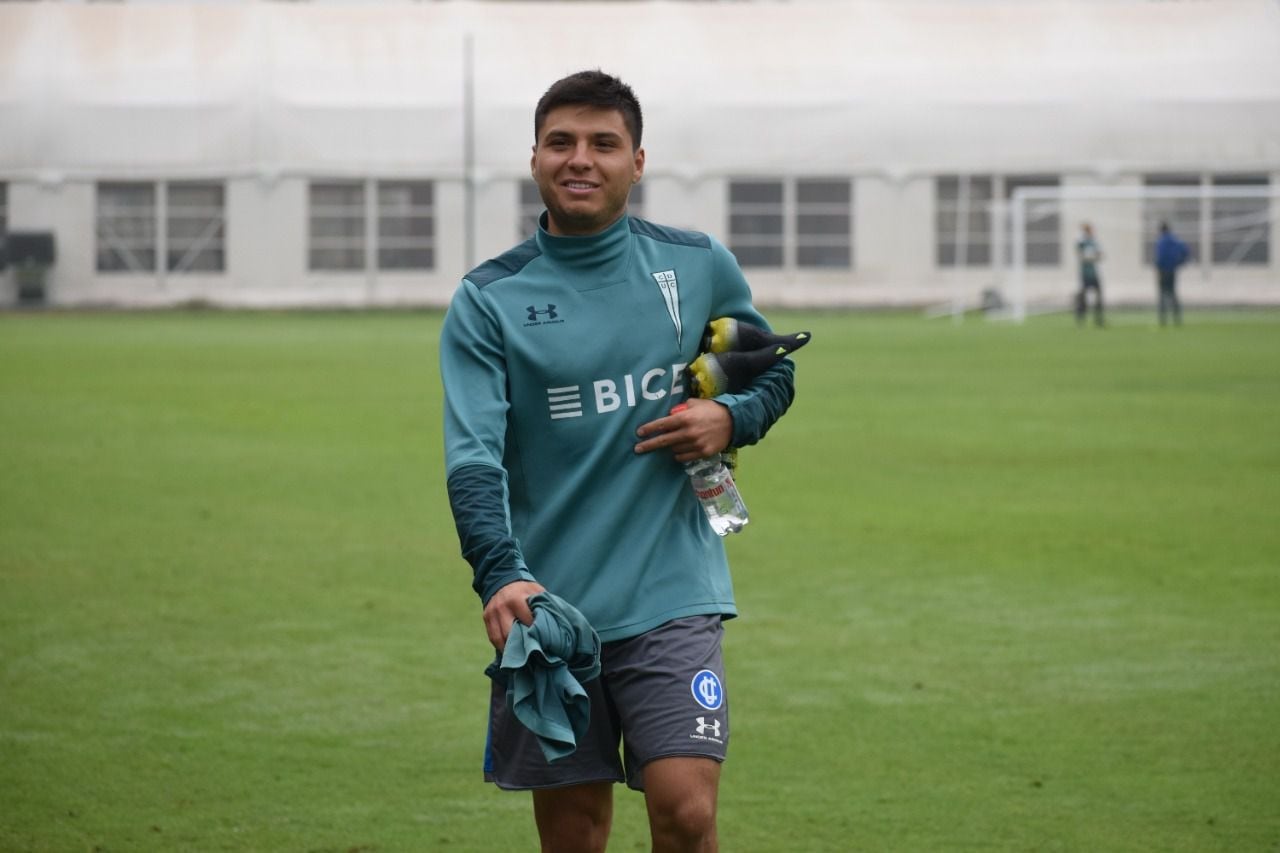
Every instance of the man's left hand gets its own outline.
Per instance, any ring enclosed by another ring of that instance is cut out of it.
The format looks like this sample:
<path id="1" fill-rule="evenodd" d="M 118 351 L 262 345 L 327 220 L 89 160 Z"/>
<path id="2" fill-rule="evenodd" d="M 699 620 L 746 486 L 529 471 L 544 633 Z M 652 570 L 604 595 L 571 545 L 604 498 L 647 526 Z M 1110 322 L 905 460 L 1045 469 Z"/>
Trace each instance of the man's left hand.
<path id="1" fill-rule="evenodd" d="M 693 398 L 686 401 L 686 408 L 644 424 L 637 429 L 637 436 L 642 440 L 633 448 L 637 454 L 663 449 L 669 450 L 677 461 L 682 463 L 704 458 L 727 448 L 732 438 L 733 420 L 728 408 L 714 401 Z"/>

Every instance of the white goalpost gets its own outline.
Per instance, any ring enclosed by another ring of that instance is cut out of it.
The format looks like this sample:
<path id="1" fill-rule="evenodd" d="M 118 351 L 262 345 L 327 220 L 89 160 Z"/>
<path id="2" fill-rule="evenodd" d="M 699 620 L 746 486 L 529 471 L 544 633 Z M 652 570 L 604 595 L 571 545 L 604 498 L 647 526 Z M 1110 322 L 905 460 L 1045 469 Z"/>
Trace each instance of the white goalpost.
<path id="1" fill-rule="evenodd" d="M 1076 244 L 1082 223 L 1090 223 L 1102 248 L 1101 273 L 1104 293 L 1111 305 L 1154 301 L 1154 274 L 1152 251 L 1160 222 L 1166 222 L 1191 250 L 1191 257 L 1180 277 L 1197 301 L 1227 304 L 1274 303 L 1280 291 L 1280 186 L 1261 181 L 1212 182 L 1190 175 L 1185 182 L 1126 186 L 1103 185 L 1029 186 L 1014 189 L 1007 201 L 992 201 L 993 247 L 1003 307 L 986 315 L 1021 323 L 1031 313 L 1066 310 L 1079 278 Z"/>

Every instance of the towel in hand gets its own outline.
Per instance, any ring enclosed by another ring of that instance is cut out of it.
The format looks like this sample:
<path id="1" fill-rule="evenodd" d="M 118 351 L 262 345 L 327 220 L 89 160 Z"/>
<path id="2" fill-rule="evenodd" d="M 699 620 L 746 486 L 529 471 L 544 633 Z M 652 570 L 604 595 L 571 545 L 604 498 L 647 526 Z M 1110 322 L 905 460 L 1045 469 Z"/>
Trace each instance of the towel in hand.
<path id="1" fill-rule="evenodd" d="M 600 640 L 588 621 L 577 609 L 559 597 L 544 591 L 529 597 L 528 602 L 534 614 L 534 622 L 529 627 L 515 621 L 504 650 L 486 670 L 486 674 L 499 683 L 505 683 L 507 703 L 519 721 L 535 734 L 548 763 L 567 756 L 576 750 L 578 739 L 585 734 L 590 718 L 590 700 L 582 684 L 596 678 L 600 671 Z"/>

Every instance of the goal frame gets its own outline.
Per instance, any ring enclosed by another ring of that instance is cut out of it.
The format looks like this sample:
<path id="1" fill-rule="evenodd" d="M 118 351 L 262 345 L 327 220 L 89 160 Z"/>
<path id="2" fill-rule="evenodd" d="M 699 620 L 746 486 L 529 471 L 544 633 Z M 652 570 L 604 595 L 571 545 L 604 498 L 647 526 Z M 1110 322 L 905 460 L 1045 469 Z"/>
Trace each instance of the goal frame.
<path id="1" fill-rule="evenodd" d="M 1273 182 L 1263 186 L 1216 186 L 1206 183 L 1194 186 L 1150 185 L 1145 186 L 1071 185 L 1052 187 L 1018 187 L 1007 201 L 993 203 L 996 262 L 1000 268 L 1008 305 L 1001 316 L 1019 323 L 1025 321 L 1028 311 L 1026 292 L 1028 211 L 1032 205 L 1056 201 L 1059 214 L 1063 209 L 1063 202 L 1114 201 L 1142 202 L 1148 200 L 1193 200 L 1203 205 L 1216 199 L 1265 199 L 1270 201 L 1269 218 L 1273 223 L 1280 214 L 1280 186 Z M 1212 233 L 1211 224 L 1202 217 L 1200 240 L 1205 246 Z M 1010 242 L 1008 257 L 999 244 L 1006 233 Z M 1275 254 L 1280 248 L 1272 243 L 1271 268 L 1277 265 Z"/>

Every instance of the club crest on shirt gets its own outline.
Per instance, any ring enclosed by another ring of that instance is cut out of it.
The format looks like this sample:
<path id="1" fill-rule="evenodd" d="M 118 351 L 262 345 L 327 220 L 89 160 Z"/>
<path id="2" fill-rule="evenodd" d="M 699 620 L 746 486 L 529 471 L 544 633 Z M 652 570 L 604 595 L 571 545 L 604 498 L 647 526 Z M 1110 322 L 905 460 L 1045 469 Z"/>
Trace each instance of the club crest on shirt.
<path id="1" fill-rule="evenodd" d="M 680 314 L 678 283 L 674 269 L 651 273 L 661 292 L 669 315 L 674 325 L 678 346 L 682 345 L 682 326 Z"/>

